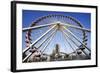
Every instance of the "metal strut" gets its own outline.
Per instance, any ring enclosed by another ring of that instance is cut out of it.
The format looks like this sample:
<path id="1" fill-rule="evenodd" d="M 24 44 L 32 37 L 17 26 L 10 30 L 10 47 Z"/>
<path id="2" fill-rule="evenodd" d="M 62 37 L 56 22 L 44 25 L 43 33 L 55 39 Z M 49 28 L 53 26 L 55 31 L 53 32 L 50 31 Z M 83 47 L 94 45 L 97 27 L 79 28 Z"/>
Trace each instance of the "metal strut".
<path id="1" fill-rule="evenodd" d="M 61 30 L 63 34 L 66 41 L 74 52 L 77 54 L 77 53 L 70 43 L 67 39 L 66 35 L 63 33 L 63 30 Z"/>
<path id="2" fill-rule="evenodd" d="M 36 44 L 39 40 L 40 40 L 47 34 L 54 28 L 57 26 L 55 25 L 53 26 L 48 30 L 41 36 L 31 44 L 30 45 L 30 46 L 25 48 L 23 51 L 24 54 L 28 49 L 29 51 L 29 48 Z"/>
<path id="3" fill-rule="evenodd" d="M 56 28 L 55 31 L 53 31 L 42 43 L 36 48 L 40 48 L 44 42 L 50 38 L 56 31 Z M 33 53 L 29 53 L 23 60 L 23 62 L 27 60 Z"/>
<path id="4" fill-rule="evenodd" d="M 78 47 L 80 47 L 68 36 L 69 35 L 65 33 L 67 32 L 62 31 L 73 43 Z M 88 56 L 84 51 L 82 52 L 87 56 Z"/>
<path id="5" fill-rule="evenodd" d="M 63 28 L 69 32 L 73 37 L 85 47 L 86 47 L 88 51 L 91 51 L 85 44 L 81 42 L 77 36 L 75 35 L 69 30 L 64 27 Z"/>
<path id="6" fill-rule="evenodd" d="M 76 26 L 69 24 L 61 24 L 68 27 L 70 27 L 75 28 L 81 30 L 88 31 L 86 32 L 91 32 L 91 30 L 81 27 Z"/>
<path id="7" fill-rule="evenodd" d="M 21 61 L 24 62 L 34 53 L 30 53 Z"/>
<path id="8" fill-rule="evenodd" d="M 25 28 L 22 29 L 23 32 L 34 29 L 36 29 L 49 26 L 54 25 L 56 24 L 54 23 L 49 23 L 51 24 L 47 24 L 35 26 L 31 27 Z"/>
<path id="9" fill-rule="evenodd" d="M 41 42 L 41 44 L 39 44 L 38 48 L 40 48 L 44 43 L 46 41 L 54 34 L 55 34 L 55 33 L 57 29 L 55 29 L 52 33 Z"/>
<path id="10" fill-rule="evenodd" d="M 41 53 L 43 54 L 43 53 L 46 49 L 48 45 L 49 45 L 55 34 L 53 34 L 49 40 L 48 40 L 46 45 L 44 47 Z M 55 33 L 56 33 L 56 32 L 55 31 Z"/>

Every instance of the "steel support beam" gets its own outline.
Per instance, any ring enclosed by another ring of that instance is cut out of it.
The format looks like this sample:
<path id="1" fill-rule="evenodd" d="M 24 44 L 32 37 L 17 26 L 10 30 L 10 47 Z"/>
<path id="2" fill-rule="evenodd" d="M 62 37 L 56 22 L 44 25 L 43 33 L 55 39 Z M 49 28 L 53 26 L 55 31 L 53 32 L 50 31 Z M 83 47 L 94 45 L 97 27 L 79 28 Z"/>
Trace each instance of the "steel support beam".
<path id="1" fill-rule="evenodd" d="M 84 28 L 73 25 L 69 24 L 65 24 L 61 23 L 61 25 L 63 25 L 69 27 L 75 28 L 81 30 L 89 32 L 91 32 L 91 30 L 89 29 Z"/>
<path id="2" fill-rule="evenodd" d="M 44 47 L 42 51 L 42 55 L 43 53 L 46 49 L 48 45 L 49 45 L 55 34 L 53 34 Z M 56 32 L 55 31 L 55 33 L 56 33 Z"/>
<path id="3" fill-rule="evenodd" d="M 55 25 L 53 26 L 48 30 L 41 36 L 31 44 L 30 45 L 30 46 L 25 48 L 23 51 L 24 54 L 28 49 L 29 51 L 29 48 L 36 44 L 39 40 L 40 40 L 53 29 L 57 26 Z"/>
<path id="4" fill-rule="evenodd" d="M 23 30 L 23 32 L 30 30 L 35 29 L 36 29 L 49 26 L 54 25 L 56 24 L 54 23 L 49 23 L 51 24 L 47 24 L 35 26 L 26 28 L 21 29 Z"/>
<path id="5" fill-rule="evenodd" d="M 56 32 L 56 28 L 55 31 L 54 31 L 42 42 L 37 48 L 40 48 L 44 42 L 48 40 L 52 35 L 54 35 L 55 32 Z M 23 59 L 23 62 L 27 60 L 33 53 L 29 53 L 28 56 Z"/>
<path id="6" fill-rule="evenodd" d="M 69 32 L 75 39 L 79 42 L 86 48 L 87 48 L 88 51 L 91 51 L 85 44 L 81 42 L 77 36 L 75 35 L 69 30 L 64 27 L 63 28 Z"/>
<path id="7" fill-rule="evenodd" d="M 68 40 L 66 35 L 64 34 L 63 30 L 61 30 L 67 43 L 68 43 L 71 48 L 76 54 L 77 56 L 77 52 L 76 51 L 72 46 Z"/>
<path id="8" fill-rule="evenodd" d="M 62 31 L 73 43 L 78 47 L 80 46 L 75 43 L 77 42 L 75 42 L 70 38 L 68 34 L 65 33 L 67 32 Z M 88 56 L 84 51 L 82 52 L 87 56 Z"/>
<path id="9" fill-rule="evenodd" d="M 46 41 L 54 34 L 55 34 L 55 33 L 57 29 L 55 29 L 52 33 L 41 42 L 41 44 L 39 44 L 38 48 L 40 48 L 45 42 Z"/>
<path id="10" fill-rule="evenodd" d="M 23 62 L 25 62 L 32 54 L 33 53 L 29 53 L 22 61 Z"/>

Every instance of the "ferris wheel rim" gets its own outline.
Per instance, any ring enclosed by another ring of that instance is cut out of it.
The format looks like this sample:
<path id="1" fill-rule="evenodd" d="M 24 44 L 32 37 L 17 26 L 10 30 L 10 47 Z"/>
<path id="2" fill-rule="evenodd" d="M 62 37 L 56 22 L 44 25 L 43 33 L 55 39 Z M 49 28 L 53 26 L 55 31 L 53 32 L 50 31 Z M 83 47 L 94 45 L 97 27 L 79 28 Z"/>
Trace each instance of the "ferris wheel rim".
<path id="1" fill-rule="evenodd" d="M 37 20 L 33 22 L 32 23 L 29 27 L 33 27 L 37 25 L 39 21 L 42 21 L 44 19 L 49 18 L 53 16 L 59 16 L 68 18 L 72 20 L 77 24 L 78 24 L 79 27 L 83 28 L 83 26 L 79 21 L 74 18 L 70 16 L 59 15 L 55 15 L 51 14 L 53 15 L 49 15 L 41 17 Z M 84 30 L 82 30 L 83 34 L 84 37 L 86 34 Z M 29 32 L 31 35 L 31 30 L 26 31 Z M 28 35 L 29 37 L 29 34 Z M 83 40 L 84 40 L 84 39 L 83 38 Z"/>
<path id="2" fill-rule="evenodd" d="M 30 26 L 31 27 L 35 26 L 38 22 L 43 20 L 44 19 L 49 18 L 53 16 L 54 17 L 55 16 L 59 16 L 71 19 L 72 20 L 77 23 L 80 27 L 83 27 L 83 25 L 81 25 L 81 23 L 77 20 L 74 18 L 70 16 L 67 16 L 55 14 L 50 14 L 52 15 L 48 15 L 40 17 L 38 17 L 40 18 L 33 22 L 32 23 Z M 85 36 L 85 31 L 81 30 L 83 31 L 83 36 Z M 27 31 L 30 33 L 31 33 L 31 30 Z M 35 25 L 34 26 L 34 24 L 35 24 Z"/>

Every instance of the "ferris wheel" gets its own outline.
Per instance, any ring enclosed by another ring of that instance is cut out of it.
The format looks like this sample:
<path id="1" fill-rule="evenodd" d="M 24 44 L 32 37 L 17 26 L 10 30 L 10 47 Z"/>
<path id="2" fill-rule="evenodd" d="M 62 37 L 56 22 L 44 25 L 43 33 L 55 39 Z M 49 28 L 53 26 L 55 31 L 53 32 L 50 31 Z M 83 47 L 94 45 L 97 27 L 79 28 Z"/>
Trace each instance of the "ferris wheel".
<path id="1" fill-rule="evenodd" d="M 21 61 L 25 62 L 28 61 L 30 57 L 34 60 L 31 61 L 40 61 L 44 58 L 41 56 L 50 56 L 50 54 L 48 54 L 48 51 L 52 51 L 54 49 L 50 49 L 54 47 L 53 45 L 58 44 L 65 47 L 61 47 L 64 49 L 64 52 L 59 52 L 60 54 L 63 53 L 65 55 L 69 55 L 76 54 L 74 55 L 78 56 L 82 54 L 85 55 L 86 58 L 91 58 L 91 50 L 88 44 L 89 37 L 90 31 L 91 33 L 90 29 L 86 29 L 83 24 L 73 17 L 69 16 L 62 15 L 58 14 L 51 14 L 49 15 L 43 16 L 38 18 L 31 23 L 32 24 L 28 26 L 30 27 L 24 28 L 23 27 L 23 31 L 25 34 L 25 46 L 26 46 L 23 50 L 22 52 L 23 56 L 23 60 Z M 34 59 L 37 58 L 36 60 Z M 47 59 L 46 57 L 45 60 Z"/>

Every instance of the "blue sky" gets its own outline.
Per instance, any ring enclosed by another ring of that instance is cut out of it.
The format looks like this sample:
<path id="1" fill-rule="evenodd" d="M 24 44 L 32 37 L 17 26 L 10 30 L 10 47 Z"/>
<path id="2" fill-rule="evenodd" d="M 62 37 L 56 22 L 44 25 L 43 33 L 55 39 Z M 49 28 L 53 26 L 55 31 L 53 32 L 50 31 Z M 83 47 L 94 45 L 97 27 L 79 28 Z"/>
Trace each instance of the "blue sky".
<path id="1" fill-rule="evenodd" d="M 58 14 L 66 16 L 70 16 L 73 17 L 79 21 L 83 24 L 84 28 L 91 29 L 91 25 L 90 27 L 91 23 L 91 19 L 90 21 L 91 17 L 91 14 L 89 13 L 83 13 L 69 12 L 62 12 L 48 11 L 43 11 L 29 10 L 23 10 L 22 13 L 23 14 L 22 17 L 23 22 L 22 20 L 22 26 L 23 28 L 31 26 L 30 25 L 30 24 L 40 17 L 45 16 L 51 14 Z M 47 49 L 49 50 L 45 51 L 49 53 L 51 49 L 52 50 L 51 48 L 55 48 L 54 47 L 55 44 L 58 43 L 62 45 L 59 47 L 63 48 L 62 50 L 64 53 L 66 50 L 66 49 L 64 49 L 65 47 L 63 46 L 68 46 L 66 47 L 70 49 L 67 49 L 67 51 L 67 52 L 71 52 L 70 47 L 67 45 L 69 44 L 64 45 L 65 43 L 64 39 L 61 38 L 64 36 L 60 35 L 59 31 L 55 36 L 57 36 L 55 38 L 57 39 L 52 40 L 51 44 L 46 48 L 49 48 Z M 22 48 L 25 48 L 25 33 L 23 33 L 22 40 Z M 90 48 L 90 34 L 87 35 L 89 35 L 88 38 L 88 45 Z M 33 32 L 32 37 L 34 36 L 34 37 L 39 35 L 35 33 L 34 34 Z M 36 31 L 34 32 L 40 32 L 38 31 L 34 30 Z M 53 46 L 52 44 L 53 44 L 54 44 Z M 58 36 L 60 37 L 57 37 Z"/>

